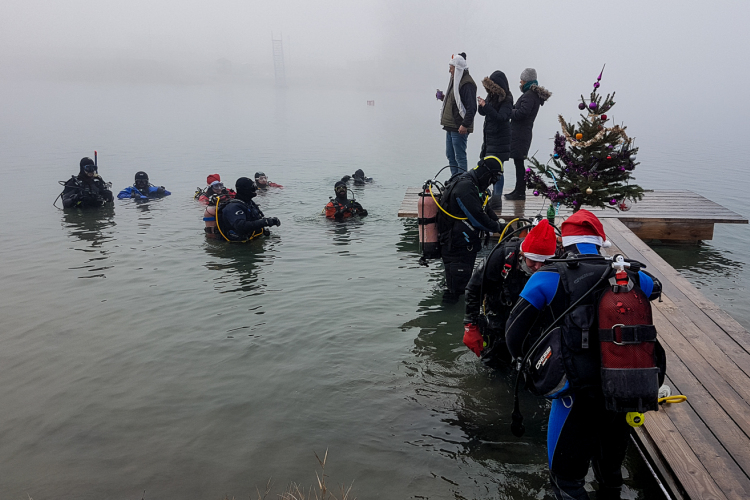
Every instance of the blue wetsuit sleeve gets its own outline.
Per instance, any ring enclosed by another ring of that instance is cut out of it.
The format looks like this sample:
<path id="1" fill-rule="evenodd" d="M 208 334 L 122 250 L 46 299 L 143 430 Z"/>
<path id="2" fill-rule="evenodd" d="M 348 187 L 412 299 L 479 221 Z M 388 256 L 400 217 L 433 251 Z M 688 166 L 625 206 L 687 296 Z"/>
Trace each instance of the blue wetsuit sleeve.
<path id="1" fill-rule="evenodd" d="M 538 310 L 540 310 L 551 302 L 556 292 L 560 277 L 556 272 L 539 271 L 532 275 L 519 296 L 525 299 Z"/>
<path id="2" fill-rule="evenodd" d="M 118 199 L 122 199 L 129 198 L 131 197 L 131 193 L 132 187 L 126 187 L 126 188 L 120 191 L 117 196 Z"/>
<path id="3" fill-rule="evenodd" d="M 650 275 L 640 270 L 639 273 L 640 287 L 644 294 L 652 300 L 651 296 L 654 289 L 654 281 Z"/>

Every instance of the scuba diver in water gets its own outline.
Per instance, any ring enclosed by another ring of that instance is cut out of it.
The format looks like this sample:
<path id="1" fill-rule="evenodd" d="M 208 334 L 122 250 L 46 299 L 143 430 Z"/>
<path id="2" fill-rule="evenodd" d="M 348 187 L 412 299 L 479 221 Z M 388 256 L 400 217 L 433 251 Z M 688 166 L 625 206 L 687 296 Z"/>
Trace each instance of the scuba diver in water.
<path id="1" fill-rule="evenodd" d="M 544 219 L 534 226 L 525 239 L 513 238 L 497 245 L 486 259 L 482 260 L 475 270 L 466 288 L 466 301 L 464 323 L 465 329 L 463 343 L 490 367 L 509 365 L 512 361 L 505 342 L 505 325 L 512 309 L 529 277 L 543 266 L 544 261 L 555 256 L 557 248 L 557 242 L 554 228 Z M 485 311 L 483 315 L 482 310 L 483 303 Z"/>
<path id="2" fill-rule="evenodd" d="M 524 370 L 528 387 L 542 387 L 536 374 L 554 374 L 539 392 L 552 400 L 547 433 L 548 463 L 551 484 L 556 499 L 589 499 L 584 486 L 590 463 L 599 486 L 597 499 L 619 499 L 623 480 L 621 469 L 631 432 L 625 407 L 633 401 L 618 399 L 634 390 L 653 391 L 652 407 L 638 410 L 642 411 L 658 409 L 657 394 L 666 370 L 664 352 L 657 340 L 649 303 L 661 295 L 661 283 L 633 262 L 622 261 L 621 268 L 600 256 L 600 248 L 609 246 L 601 222 L 589 211 L 581 208 L 561 225 L 563 247 L 568 252 L 566 259 L 546 265 L 529 279 L 509 317 L 506 327 L 506 342 L 512 356 Z M 616 355 L 604 344 L 623 346 L 651 345 L 638 352 L 637 366 L 611 367 L 613 363 L 633 363 L 633 351 Z M 524 433 L 517 397 L 513 415 L 513 432 L 517 437 Z M 540 330 L 555 326 L 554 336 L 538 338 Z M 638 395 L 639 406 L 649 401 Z M 632 368 L 646 368 L 644 374 Z M 605 395 L 605 387 L 613 393 Z M 637 316 L 637 323 L 630 321 Z M 561 367 L 562 375 L 555 367 Z"/>
<path id="3" fill-rule="evenodd" d="M 117 198 L 122 199 L 131 198 L 140 199 L 161 198 L 172 194 L 162 186 L 157 187 L 150 184 L 148 174 L 142 171 L 138 171 L 135 175 L 134 185 L 127 187 L 118 193 Z"/>
<path id="4" fill-rule="evenodd" d="M 221 200 L 217 198 L 217 204 L 214 221 L 216 225 L 215 229 L 220 237 L 227 241 L 238 242 L 246 242 L 258 236 L 265 234 L 264 228 L 272 226 L 280 226 L 280 220 L 274 217 L 266 218 L 258 206 L 251 199 L 256 196 L 257 189 L 253 181 L 245 177 L 241 177 L 236 182 L 236 196 L 232 199 L 225 198 Z M 208 224 L 205 233 L 210 236 Z M 204 213 L 204 222 L 212 222 L 207 220 Z"/>
<path id="5" fill-rule="evenodd" d="M 369 214 L 355 199 L 348 199 L 346 182 L 342 177 L 342 180 L 336 182 L 334 186 L 335 198 L 331 198 L 331 201 L 325 206 L 325 213 L 326 217 L 339 221 L 357 215 L 363 217 Z"/>
<path id="6" fill-rule="evenodd" d="M 215 204 L 216 197 L 234 198 L 236 194 L 233 190 L 225 188 L 222 182 L 219 174 L 210 174 L 207 178 L 207 187 L 203 189 L 198 188 L 195 194 L 194 199 L 205 205 Z"/>
<path id="7" fill-rule="evenodd" d="M 78 176 L 73 176 L 68 180 L 64 182 L 64 189 L 61 195 L 64 208 L 81 207 L 100 207 L 108 202 L 112 202 L 114 198 L 110 188 L 110 184 L 105 182 L 98 174 L 98 167 L 91 158 L 86 157 L 81 159 L 79 166 L 80 170 Z"/>
<path id="8" fill-rule="evenodd" d="M 268 181 L 266 174 L 262 172 L 255 172 L 255 183 L 257 188 L 261 190 L 265 190 L 269 187 L 278 188 L 283 188 L 283 186 L 279 184 Z"/>
<path id="9" fill-rule="evenodd" d="M 456 303 L 465 290 L 473 270 L 476 256 L 482 245 L 483 235 L 491 232 L 500 233 L 503 227 L 494 211 L 486 209 L 481 197 L 490 185 L 494 184 L 502 173 L 502 164 L 496 157 L 490 156 L 480 160 L 475 168 L 466 173 L 455 176 L 447 184 L 441 198 L 442 209 L 437 212 L 438 235 L 442 260 L 444 264 L 447 290 L 442 298 L 445 303 Z"/>
<path id="10" fill-rule="evenodd" d="M 364 172 L 362 169 L 358 169 L 351 177 L 347 175 L 342 178 L 343 181 L 347 182 L 353 178 L 354 186 L 364 186 L 365 184 L 373 181 L 373 179 L 369 177 L 366 177 Z"/>

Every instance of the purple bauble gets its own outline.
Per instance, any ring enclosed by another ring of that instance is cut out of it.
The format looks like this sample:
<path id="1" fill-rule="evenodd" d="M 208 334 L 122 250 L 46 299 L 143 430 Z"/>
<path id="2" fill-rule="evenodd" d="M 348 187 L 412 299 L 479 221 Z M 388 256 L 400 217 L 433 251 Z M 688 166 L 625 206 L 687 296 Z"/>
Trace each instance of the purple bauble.
<path id="1" fill-rule="evenodd" d="M 598 82 L 599 81 L 595 82 L 593 86 L 594 86 L 595 89 L 598 89 L 600 87 L 600 83 Z"/>
<path id="2" fill-rule="evenodd" d="M 609 202 L 610 205 L 615 205 L 617 204 L 617 200 L 615 199 L 611 199 Z"/>
<path id="3" fill-rule="evenodd" d="M 597 108 L 597 104 L 596 102 L 592 102 L 589 104 L 589 108 L 593 110 L 595 110 Z"/>
<path id="4" fill-rule="evenodd" d="M 526 168 L 526 172 L 531 172 L 531 169 L 530 168 Z"/>
<path id="5" fill-rule="evenodd" d="M 539 191 L 536 190 L 533 192 L 534 196 L 539 196 L 540 192 L 539 194 Z"/>
<path id="6" fill-rule="evenodd" d="M 578 107 L 580 110 L 584 110 L 586 106 L 585 103 L 581 102 L 582 103 L 579 103 Z"/>
<path id="7" fill-rule="evenodd" d="M 621 171 L 625 171 L 627 169 L 623 166 L 621 166 L 620 169 Z"/>
<path id="8" fill-rule="evenodd" d="M 575 207 L 576 206 L 578 205 L 578 202 L 574 200 L 572 203 Z"/>

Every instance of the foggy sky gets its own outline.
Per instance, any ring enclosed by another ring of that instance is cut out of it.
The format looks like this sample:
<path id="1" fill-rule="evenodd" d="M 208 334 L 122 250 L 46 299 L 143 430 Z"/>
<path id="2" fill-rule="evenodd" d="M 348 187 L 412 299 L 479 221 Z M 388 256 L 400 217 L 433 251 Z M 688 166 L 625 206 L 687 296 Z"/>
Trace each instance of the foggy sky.
<path id="1" fill-rule="evenodd" d="M 500 1 L 318 0 L 243 1 L 235 0 L 119 0 L 5 0 L 0 8 L 0 78 L 95 78 L 120 68 L 117 79 L 132 72 L 135 80 L 146 74 L 179 73 L 186 82 L 203 72 L 210 74 L 219 58 L 231 62 L 231 71 L 249 81 L 270 81 L 273 76 L 270 35 L 283 36 L 291 84 L 342 79 L 375 88 L 444 88 L 448 81 L 447 64 L 452 53 L 466 51 L 470 70 L 477 80 L 499 68 L 507 73 L 513 90 L 524 67 L 536 67 L 541 83 L 557 93 L 582 89 L 605 62 L 608 76 L 638 88 L 639 95 L 652 89 L 655 104 L 675 93 L 700 99 L 707 93 L 746 79 L 747 73 L 747 26 L 750 2 L 644 1 L 564 1 L 504 2 Z"/>

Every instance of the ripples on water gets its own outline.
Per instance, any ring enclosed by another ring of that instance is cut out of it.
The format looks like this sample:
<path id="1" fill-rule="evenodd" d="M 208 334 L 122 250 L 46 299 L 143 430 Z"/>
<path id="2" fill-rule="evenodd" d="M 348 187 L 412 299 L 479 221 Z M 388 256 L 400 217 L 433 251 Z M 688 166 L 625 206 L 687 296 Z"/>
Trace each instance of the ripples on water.
<path id="1" fill-rule="evenodd" d="M 417 185 L 444 164 L 443 139 L 429 101 L 407 94 L 248 91 L 238 87 L 134 87 L 39 84 L 7 88 L 0 133 L 5 174 L 20 177 L 33 170 L 35 203 L 11 203 L 5 210 L 11 226 L 0 248 L 0 272 L 5 286 L 0 381 L 1 417 L 0 488 L 11 497 L 98 498 L 108 497 L 199 498 L 244 497 L 273 477 L 279 487 L 287 481 L 314 483 L 315 452 L 329 451 L 331 482 L 354 482 L 358 498 L 541 498 L 549 494 L 546 472 L 546 404 L 523 394 L 527 434 L 522 440 L 511 436 L 512 382 L 508 375 L 485 370 L 462 345 L 462 308 L 441 306 L 441 266 L 419 267 L 416 225 L 395 216 L 406 187 Z M 256 199 L 265 213 L 283 221 L 271 236 L 240 246 L 204 240 L 200 207 L 191 197 L 208 173 L 219 172 L 228 184 L 259 169 L 286 188 L 262 193 Z M 710 296 L 743 312 L 746 232 L 721 229 L 712 244 L 686 249 L 658 248 Z M 155 185 L 165 185 L 174 195 L 144 203 L 125 200 L 97 213 L 58 211 L 49 204 L 59 192 L 56 181 L 67 178 L 92 148 L 99 148 L 100 171 L 116 192 L 132 182 L 134 171 L 146 169 Z M 336 180 L 360 167 L 376 182 L 351 192 L 371 214 L 362 220 L 335 224 L 320 215 Z M 627 498 L 651 496 L 653 486 L 633 456 L 627 458 Z M 98 103 L 94 120 L 70 120 L 93 102 Z M 479 153 L 478 139 L 472 135 L 469 154 Z M 393 126 L 410 115 L 410 126 Z M 377 107 L 364 105 L 374 96 Z"/>

